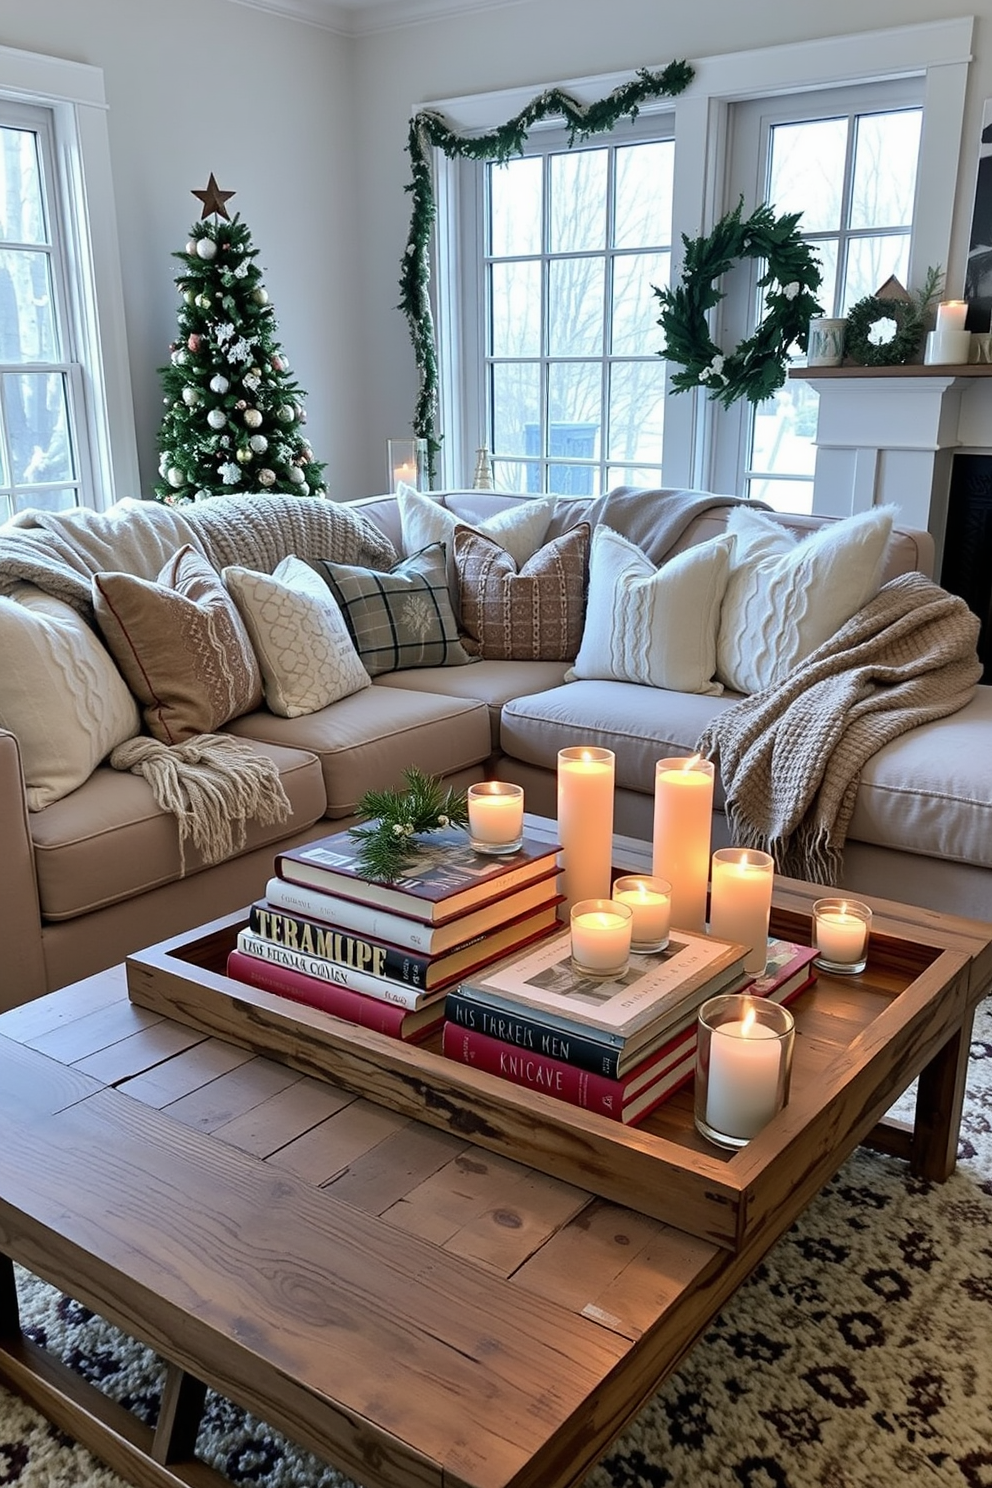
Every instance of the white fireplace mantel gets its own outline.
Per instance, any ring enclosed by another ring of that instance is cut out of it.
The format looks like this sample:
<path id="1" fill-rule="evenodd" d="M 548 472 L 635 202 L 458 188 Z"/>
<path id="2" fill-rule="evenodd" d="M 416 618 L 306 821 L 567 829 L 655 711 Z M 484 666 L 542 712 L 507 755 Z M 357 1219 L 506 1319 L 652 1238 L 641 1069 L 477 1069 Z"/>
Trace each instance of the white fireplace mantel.
<path id="1" fill-rule="evenodd" d="M 908 366 L 890 367 L 795 368 L 789 376 L 807 381 L 819 393 L 813 509 L 818 514 L 843 516 L 889 502 L 897 506 L 904 524 L 929 530 L 936 541 L 938 574 L 940 570 L 952 460 L 955 452 L 992 450 L 992 365 L 943 366 Z"/>

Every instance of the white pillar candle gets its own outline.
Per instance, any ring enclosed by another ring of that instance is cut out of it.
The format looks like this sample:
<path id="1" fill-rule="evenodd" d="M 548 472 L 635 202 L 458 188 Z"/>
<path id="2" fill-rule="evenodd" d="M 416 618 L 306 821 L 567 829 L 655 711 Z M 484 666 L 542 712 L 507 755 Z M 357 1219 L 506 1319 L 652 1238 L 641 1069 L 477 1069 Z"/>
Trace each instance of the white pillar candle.
<path id="1" fill-rule="evenodd" d="M 710 910 L 710 931 L 715 937 L 744 944 L 749 949 L 743 968 L 751 974 L 763 974 L 767 960 L 767 942 L 774 872 L 774 860 L 766 853 L 748 849 L 728 848 L 713 853 Z"/>
<path id="2" fill-rule="evenodd" d="M 938 329 L 927 334 L 924 360 L 927 365 L 963 365 L 969 362 L 971 351 L 971 334 L 968 330 L 946 329 Z"/>
<path id="3" fill-rule="evenodd" d="M 967 303 L 962 300 L 953 300 L 940 303 L 937 308 L 936 326 L 937 332 L 950 331 L 964 331 L 967 312 Z"/>
<path id="4" fill-rule="evenodd" d="M 777 1113 L 781 1054 L 780 1043 L 773 1030 L 755 1021 L 753 1011 L 748 1011 L 743 1020 L 721 1024 L 711 1032 L 706 1121 L 716 1131 L 735 1138 L 752 1138 Z"/>
<path id="5" fill-rule="evenodd" d="M 393 490 L 397 490 L 401 483 L 415 487 L 417 483 L 417 472 L 415 464 L 411 462 L 404 462 L 394 467 L 393 475 Z"/>
<path id="6" fill-rule="evenodd" d="M 629 906 L 603 899 L 582 900 L 572 908 L 570 919 L 571 929 L 571 952 L 573 960 L 580 969 L 603 973 L 619 972 L 625 968 L 629 957 L 631 936 L 632 914 Z"/>
<path id="7" fill-rule="evenodd" d="M 656 765 L 653 847 L 653 874 L 671 882 L 671 922 L 674 927 L 700 932 L 705 928 L 706 894 L 709 874 L 714 780 L 714 764 L 697 755 L 690 758 L 662 759 Z"/>
<path id="8" fill-rule="evenodd" d="M 856 963 L 863 957 L 867 932 L 867 926 L 861 918 L 843 909 L 818 912 L 816 919 L 816 938 L 817 948 L 824 958 L 842 965 Z"/>
<path id="9" fill-rule="evenodd" d="M 524 800 L 523 788 L 517 785 L 495 781 L 486 781 L 469 786 L 467 801 L 470 839 L 474 842 L 491 845 L 518 844 L 522 835 Z"/>
<path id="10" fill-rule="evenodd" d="M 563 911 L 580 899 L 610 897 L 611 883 L 615 756 L 609 749 L 580 745 L 561 750 L 558 755 L 557 790 L 558 835 L 562 850 L 560 860 L 563 876 L 562 892 L 567 896 Z"/>
<path id="11" fill-rule="evenodd" d="M 667 881 L 652 877 L 631 876 L 618 878 L 613 887 L 613 899 L 617 902 L 628 904 L 632 912 L 631 948 L 663 949 L 668 943 L 670 927 L 670 906 L 671 886 Z"/>

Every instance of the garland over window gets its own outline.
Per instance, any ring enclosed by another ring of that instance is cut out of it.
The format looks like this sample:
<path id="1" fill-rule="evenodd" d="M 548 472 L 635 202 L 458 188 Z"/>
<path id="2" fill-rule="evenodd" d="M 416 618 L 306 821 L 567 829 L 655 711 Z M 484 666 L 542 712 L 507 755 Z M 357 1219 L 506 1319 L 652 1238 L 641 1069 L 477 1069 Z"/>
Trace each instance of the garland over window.
<path id="1" fill-rule="evenodd" d="M 514 154 L 521 154 L 530 128 L 542 118 L 563 118 L 571 145 L 594 134 L 609 131 L 623 116 L 635 120 L 645 100 L 682 93 L 695 74 L 687 62 L 675 61 L 658 73 L 641 69 L 634 78 L 602 99 L 584 107 L 559 88 L 546 89 L 516 116 L 487 134 L 470 137 L 456 134 L 437 111 L 425 110 L 415 115 L 409 127 L 408 144 L 413 179 L 405 189 L 413 196 L 412 216 L 400 276 L 401 299 L 398 307 L 407 317 L 418 370 L 419 390 L 412 427 L 418 437 L 427 440 L 429 473 L 433 481 L 440 442 L 437 432 L 438 370 L 433 318 L 429 298 L 430 265 L 428 249 L 437 214 L 430 160 L 431 148 L 440 149 L 447 157 L 505 162 Z"/>

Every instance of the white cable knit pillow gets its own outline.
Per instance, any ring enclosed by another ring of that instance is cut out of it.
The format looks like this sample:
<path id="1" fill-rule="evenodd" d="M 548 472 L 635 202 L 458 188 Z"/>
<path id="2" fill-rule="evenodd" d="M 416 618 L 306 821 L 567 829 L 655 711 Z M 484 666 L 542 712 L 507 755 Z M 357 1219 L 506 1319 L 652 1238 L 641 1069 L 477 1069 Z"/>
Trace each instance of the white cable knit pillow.
<path id="1" fill-rule="evenodd" d="M 717 645 L 717 677 L 729 688 L 747 695 L 775 685 L 873 598 L 879 587 L 896 507 L 880 507 L 826 525 L 800 541 L 771 516 L 743 505 L 731 509 L 726 532 L 734 538 L 732 568 L 723 605 Z"/>
<path id="2" fill-rule="evenodd" d="M 73 607 L 24 584 L 15 591 L 17 598 L 0 598 L 0 725 L 18 735 L 29 811 L 38 811 L 65 796 L 85 782 L 103 759 L 119 744 L 141 733 L 138 705 L 101 640 Z"/>
<path id="3" fill-rule="evenodd" d="M 689 548 L 656 568 L 641 549 L 607 526 L 598 526 L 593 533 L 585 627 L 575 664 L 566 675 L 566 680 L 601 678 L 623 680 L 671 690 L 703 694 L 720 694 L 723 689 L 714 678 L 716 666 L 716 640 L 722 602 L 730 569 L 732 539 L 722 535 Z"/>
<path id="4" fill-rule="evenodd" d="M 292 555 L 281 561 L 271 575 L 236 566 L 223 568 L 222 578 L 237 607 L 249 635 L 261 671 L 267 708 L 280 717 L 293 718 L 313 713 L 371 684 L 371 679 L 355 649 L 341 610 L 325 583 L 309 564 Z"/>

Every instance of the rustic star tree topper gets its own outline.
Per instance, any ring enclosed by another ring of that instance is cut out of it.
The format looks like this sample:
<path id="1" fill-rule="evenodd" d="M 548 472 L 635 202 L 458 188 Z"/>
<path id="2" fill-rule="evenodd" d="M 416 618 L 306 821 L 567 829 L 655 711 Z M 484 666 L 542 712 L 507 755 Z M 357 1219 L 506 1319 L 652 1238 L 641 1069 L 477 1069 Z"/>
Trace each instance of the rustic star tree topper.
<path id="1" fill-rule="evenodd" d="M 229 216 L 225 203 L 236 193 L 232 191 L 221 191 L 213 173 L 211 171 L 206 189 L 200 190 L 192 189 L 192 194 L 203 203 L 203 209 L 201 215 L 201 220 L 205 219 L 213 213 L 230 221 Z"/>

